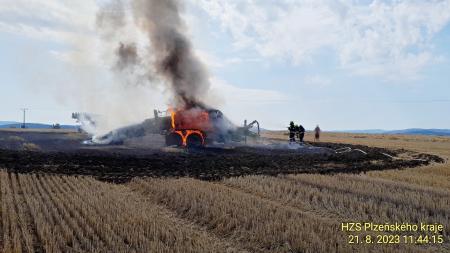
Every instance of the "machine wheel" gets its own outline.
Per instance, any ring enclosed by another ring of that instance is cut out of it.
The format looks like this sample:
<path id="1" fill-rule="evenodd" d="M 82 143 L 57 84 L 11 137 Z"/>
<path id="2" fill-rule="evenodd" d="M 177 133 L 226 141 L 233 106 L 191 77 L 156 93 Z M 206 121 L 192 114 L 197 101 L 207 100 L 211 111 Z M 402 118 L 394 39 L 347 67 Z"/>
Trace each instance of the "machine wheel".
<path id="1" fill-rule="evenodd" d="M 186 144 L 188 148 L 195 148 L 202 147 L 203 145 L 203 141 L 202 137 L 198 134 L 197 133 L 193 133 L 189 135 L 186 140 Z"/>
<path id="2" fill-rule="evenodd" d="M 166 134 L 165 141 L 167 146 L 182 146 L 183 144 L 182 138 L 179 134 L 175 133 L 171 133 L 167 135 Z"/>

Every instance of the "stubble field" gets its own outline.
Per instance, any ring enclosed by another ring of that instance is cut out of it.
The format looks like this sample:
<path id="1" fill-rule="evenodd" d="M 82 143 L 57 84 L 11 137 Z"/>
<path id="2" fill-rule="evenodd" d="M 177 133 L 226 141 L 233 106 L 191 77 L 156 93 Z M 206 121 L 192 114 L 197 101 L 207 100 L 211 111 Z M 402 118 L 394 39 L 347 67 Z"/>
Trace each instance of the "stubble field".
<path id="1" fill-rule="evenodd" d="M 10 173 L 3 169 L 0 173 L 0 195 L 1 207 L 0 246 L 3 252 L 450 252 L 450 167 L 447 161 L 442 164 L 435 163 L 421 167 L 398 170 L 372 171 L 360 174 L 342 174 L 322 175 L 318 174 L 250 175 L 228 178 L 216 181 L 206 181 L 187 177 L 175 178 L 135 178 L 128 182 L 120 184 L 102 182 L 88 176 L 51 175 L 43 173 Z M 340 231 L 340 223 L 352 221 L 430 223 L 444 224 L 444 243 L 423 245 L 413 244 L 348 244 L 348 233 Z M 438 137 L 362 135 L 324 133 L 321 141 L 356 144 L 396 149 L 400 148 L 437 155 L 447 160 L 450 156 L 450 138 Z M 284 133 L 270 133 L 270 138 L 286 139 Z"/>

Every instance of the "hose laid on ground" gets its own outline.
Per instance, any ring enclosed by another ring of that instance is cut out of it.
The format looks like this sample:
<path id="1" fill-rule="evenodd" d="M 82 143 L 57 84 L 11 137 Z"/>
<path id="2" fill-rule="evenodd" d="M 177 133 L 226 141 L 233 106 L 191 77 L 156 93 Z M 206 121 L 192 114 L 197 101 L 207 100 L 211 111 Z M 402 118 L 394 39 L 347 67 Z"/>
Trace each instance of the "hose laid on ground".
<path id="1" fill-rule="evenodd" d="M 392 156 L 386 153 L 381 152 L 381 154 L 382 154 L 394 160 L 404 160 L 415 161 L 428 162 L 428 160 L 416 158 L 412 159 L 404 159 L 397 157 Z"/>
<path id="2" fill-rule="evenodd" d="M 381 154 L 382 154 L 392 159 L 398 159 L 400 158 L 394 157 L 386 153 L 381 152 Z"/>
<path id="3" fill-rule="evenodd" d="M 349 147 L 343 147 L 335 150 L 333 149 L 329 149 L 331 150 L 337 154 L 340 154 L 355 151 L 359 152 L 365 155 L 368 153 L 360 149 L 353 149 Z M 313 145 L 305 142 L 301 144 L 305 146 L 316 147 Z"/>
<path id="4" fill-rule="evenodd" d="M 355 151 L 361 152 L 362 154 L 367 155 L 367 152 L 364 151 L 360 149 L 353 149 L 349 147 L 342 147 L 344 148 L 340 148 L 335 150 L 334 149 L 335 153 L 339 154 Z"/>
<path id="5" fill-rule="evenodd" d="M 363 153 L 364 155 L 368 155 L 366 154 L 368 153 L 360 149 L 353 149 L 349 147 L 342 147 L 344 148 L 340 148 L 335 150 L 334 149 L 335 153 L 340 154 L 349 152 L 353 151 L 357 151 Z M 390 158 L 391 159 L 396 160 L 400 160 L 415 161 L 428 162 L 428 160 L 416 158 L 411 159 L 407 159 L 396 157 L 393 156 L 383 152 L 380 152 L 381 154 Z"/>
<path id="6" fill-rule="evenodd" d="M 335 150 L 334 149 L 335 153 L 340 154 L 349 152 L 356 151 L 363 153 L 365 156 L 368 153 L 360 149 L 353 149 L 349 147 L 344 147 Z M 390 158 L 390 159 L 397 160 L 414 161 L 428 162 L 428 160 L 417 158 L 407 159 L 396 157 L 393 156 L 383 152 L 380 152 L 381 154 Z"/>
<path id="7" fill-rule="evenodd" d="M 355 151 L 359 152 L 365 155 L 369 154 L 368 153 L 360 149 L 353 149 L 350 147 L 343 147 L 335 150 L 333 149 L 329 149 L 335 152 L 337 154 L 341 154 L 350 152 Z M 383 152 L 380 152 L 381 154 L 390 158 L 390 159 L 397 160 L 402 160 L 415 161 L 428 162 L 428 160 L 416 158 L 411 159 L 407 159 L 396 157 L 393 156 Z M 308 143 L 303 143 L 303 145 L 314 147 L 314 146 Z"/>

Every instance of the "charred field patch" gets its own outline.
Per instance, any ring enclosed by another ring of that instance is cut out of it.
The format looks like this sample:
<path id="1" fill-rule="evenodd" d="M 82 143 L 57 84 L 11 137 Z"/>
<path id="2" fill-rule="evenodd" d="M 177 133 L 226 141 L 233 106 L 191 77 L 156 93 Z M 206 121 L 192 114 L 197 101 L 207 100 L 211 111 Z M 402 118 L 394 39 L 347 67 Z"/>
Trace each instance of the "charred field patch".
<path id="1" fill-rule="evenodd" d="M 71 175 L 87 175 L 103 181 L 119 183 L 124 183 L 136 177 L 191 177 L 203 180 L 218 180 L 230 177 L 249 175 L 272 175 L 306 173 L 328 174 L 339 173 L 357 173 L 376 170 L 399 169 L 424 165 L 434 162 L 444 162 L 439 156 L 420 153 L 415 153 L 405 150 L 393 150 L 357 145 L 326 143 L 313 143 L 317 147 L 321 147 L 331 152 L 319 153 L 300 153 L 294 150 L 271 150 L 258 148 L 240 147 L 229 149 L 214 149 L 208 148 L 175 152 L 165 152 L 157 149 L 151 152 L 141 152 L 137 150 L 101 150 L 93 149 L 85 150 L 81 149 L 62 152 L 53 152 L 0 149 L 0 167 L 6 168 L 9 172 L 26 173 L 37 173 Z M 366 155 L 355 151 L 337 154 L 332 151 L 344 147 L 365 150 Z M 383 154 L 395 157 L 408 155 L 411 159 L 393 159 Z"/>

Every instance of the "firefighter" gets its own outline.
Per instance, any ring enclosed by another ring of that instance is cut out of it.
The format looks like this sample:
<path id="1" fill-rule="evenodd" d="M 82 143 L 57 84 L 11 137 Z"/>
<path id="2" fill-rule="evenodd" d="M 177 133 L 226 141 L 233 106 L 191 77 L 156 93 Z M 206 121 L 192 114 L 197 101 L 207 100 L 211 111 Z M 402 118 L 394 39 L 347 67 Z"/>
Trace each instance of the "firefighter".
<path id="1" fill-rule="evenodd" d="M 320 134 L 321 130 L 319 126 L 318 124 L 314 130 L 315 134 L 315 141 L 319 141 L 320 137 Z"/>
<path id="2" fill-rule="evenodd" d="M 300 124 L 298 132 L 299 136 L 299 139 L 302 144 L 303 142 L 303 141 L 305 133 L 305 128 L 301 125 Z"/>
<path id="3" fill-rule="evenodd" d="M 291 121 L 289 127 L 288 126 L 289 134 L 289 141 L 290 143 L 295 142 L 295 138 L 296 128 L 293 121 Z"/>

